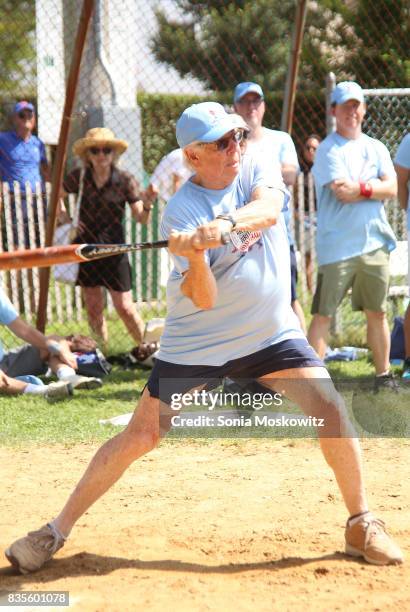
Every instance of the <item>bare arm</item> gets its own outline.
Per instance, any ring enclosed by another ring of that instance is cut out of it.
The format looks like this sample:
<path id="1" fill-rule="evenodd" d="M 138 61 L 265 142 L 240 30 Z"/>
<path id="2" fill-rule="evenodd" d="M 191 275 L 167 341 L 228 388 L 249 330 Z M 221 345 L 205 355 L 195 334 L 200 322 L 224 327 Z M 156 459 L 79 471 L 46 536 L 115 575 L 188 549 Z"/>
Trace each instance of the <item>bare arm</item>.
<path id="1" fill-rule="evenodd" d="M 285 197 L 283 191 L 275 188 L 259 187 L 253 191 L 250 202 L 244 206 L 236 210 L 234 217 L 236 221 L 235 230 L 252 230 L 263 229 L 275 225 L 283 207 Z M 226 225 L 222 231 L 230 231 L 231 227 L 226 228 Z M 221 223 L 218 219 L 215 221 Z"/>
<path id="2" fill-rule="evenodd" d="M 338 200 L 345 204 L 356 202 L 369 199 L 381 200 L 393 198 L 397 195 L 397 182 L 396 177 L 387 176 L 383 176 L 377 179 L 372 179 L 366 183 L 372 190 L 371 198 L 367 198 L 361 195 L 360 186 L 360 182 L 356 181 L 350 181 L 346 179 L 337 179 L 330 184 L 330 187 L 334 192 Z"/>
<path id="3" fill-rule="evenodd" d="M 296 183 L 297 175 L 298 174 L 296 166 L 292 164 L 282 164 L 281 167 L 281 171 L 283 179 L 284 182 L 286 186 L 292 186 Z"/>
<path id="4" fill-rule="evenodd" d="M 169 249 L 174 255 L 186 257 L 189 263 L 188 269 L 185 273 L 180 289 L 184 296 L 188 297 L 199 308 L 205 310 L 212 308 L 216 302 L 217 294 L 216 280 L 205 258 L 205 245 L 212 242 L 211 238 L 207 239 L 204 232 L 195 232 L 194 234 L 182 233 L 172 231 L 169 238 Z M 196 247 L 195 242 L 202 245 L 201 247 Z"/>
<path id="5" fill-rule="evenodd" d="M 193 234 L 172 232 L 169 238 L 169 249 L 173 254 L 185 257 L 189 260 L 189 267 L 181 284 L 181 291 L 186 297 L 190 298 L 197 307 L 205 310 L 213 307 L 217 298 L 217 285 L 213 274 L 205 258 L 204 250 L 220 247 L 222 233 L 232 231 L 232 224 L 229 220 L 215 219 L 199 227 Z M 267 228 L 275 224 L 283 206 L 284 196 L 283 192 L 278 189 L 262 187 L 254 189 L 251 202 L 235 212 L 236 225 L 234 230 L 254 230 Z"/>
<path id="6" fill-rule="evenodd" d="M 43 161 L 40 165 L 40 171 L 43 178 L 45 182 L 51 182 L 51 169 L 49 164 L 47 161 Z"/>
<path id="7" fill-rule="evenodd" d="M 408 207 L 409 191 L 410 170 L 409 168 L 405 168 L 395 163 L 396 174 L 397 172 L 398 192 L 398 198 L 400 206 L 403 210 L 407 210 Z"/>
<path id="8" fill-rule="evenodd" d="M 154 186 L 150 184 L 146 190 L 140 194 L 141 199 L 131 204 L 130 205 L 132 216 L 134 220 L 142 224 L 147 224 L 149 219 L 150 213 L 154 204 L 155 199 L 157 198 L 158 192 Z"/>
<path id="9" fill-rule="evenodd" d="M 55 354 L 56 350 L 49 350 L 56 345 L 56 341 L 46 336 L 19 317 L 17 317 L 13 322 L 8 325 L 9 328 L 16 336 L 39 349 L 47 352 L 47 354 L 52 352 Z M 58 343 L 61 349 L 61 350 L 58 354 L 61 361 L 76 369 L 77 367 L 77 362 L 75 357 L 69 349 L 67 343 Z"/>

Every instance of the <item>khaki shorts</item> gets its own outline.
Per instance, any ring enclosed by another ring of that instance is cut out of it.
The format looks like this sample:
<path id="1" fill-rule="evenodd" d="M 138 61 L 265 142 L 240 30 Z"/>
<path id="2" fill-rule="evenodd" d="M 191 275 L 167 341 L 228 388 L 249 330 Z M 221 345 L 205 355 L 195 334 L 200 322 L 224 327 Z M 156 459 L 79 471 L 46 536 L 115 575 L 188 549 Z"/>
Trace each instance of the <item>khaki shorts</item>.
<path id="1" fill-rule="evenodd" d="M 312 303 L 311 313 L 326 316 L 333 316 L 347 291 L 352 287 L 352 293 L 351 297 L 352 309 L 357 311 L 366 310 L 377 312 L 386 312 L 389 283 L 389 253 L 386 248 L 381 248 L 369 253 L 342 261 L 325 265 L 319 267 L 316 291 Z"/>

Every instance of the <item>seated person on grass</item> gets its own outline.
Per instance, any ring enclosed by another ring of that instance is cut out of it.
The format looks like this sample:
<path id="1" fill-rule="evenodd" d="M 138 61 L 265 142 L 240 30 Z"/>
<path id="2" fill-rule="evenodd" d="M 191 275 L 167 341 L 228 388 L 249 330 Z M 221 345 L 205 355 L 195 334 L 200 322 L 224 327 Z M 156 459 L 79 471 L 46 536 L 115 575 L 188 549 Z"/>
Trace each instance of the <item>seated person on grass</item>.
<path id="1" fill-rule="evenodd" d="M 98 388 L 102 383 L 100 379 L 81 376 L 76 374 L 77 364 L 77 359 L 71 351 L 70 341 L 53 336 L 46 336 L 19 317 L 17 312 L 3 290 L 0 287 L 0 325 L 6 325 L 12 333 L 29 344 L 5 352 L 0 341 L 0 394 L 32 394 L 45 395 L 50 401 L 71 396 L 74 388 Z M 59 380 L 48 385 L 43 385 L 36 375 L 46 374 L 48 367 L 54 372 Z M 23 376 L 26 380 L 18 379 Z"/>

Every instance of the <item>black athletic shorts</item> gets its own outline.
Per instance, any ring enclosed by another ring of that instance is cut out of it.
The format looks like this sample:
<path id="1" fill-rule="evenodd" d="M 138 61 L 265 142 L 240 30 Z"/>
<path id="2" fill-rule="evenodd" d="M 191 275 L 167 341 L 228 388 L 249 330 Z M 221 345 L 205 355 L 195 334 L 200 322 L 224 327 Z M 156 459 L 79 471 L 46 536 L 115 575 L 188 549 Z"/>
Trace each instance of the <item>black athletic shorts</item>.
<path id="1" fill-rule="evenodd" d="M 219 386 L 224 378 L 254 380 L 273 372 L 289 369 L 308 367 L 325 367 L 323 362 L 308 343 L 306 339 L 292 339 L 283 341 L 251 354 L 237 359 L 231 360 L 220 366 L 196 365 L 184 365 L 172 363 L 157 359 L 148 381 L 147 386 L 151 396 L 160 399 L 169 405 L 172 394 L 177 393 L 186 393 L 192 389 L 200 387 L 209 390 L 214 389 Z"/>

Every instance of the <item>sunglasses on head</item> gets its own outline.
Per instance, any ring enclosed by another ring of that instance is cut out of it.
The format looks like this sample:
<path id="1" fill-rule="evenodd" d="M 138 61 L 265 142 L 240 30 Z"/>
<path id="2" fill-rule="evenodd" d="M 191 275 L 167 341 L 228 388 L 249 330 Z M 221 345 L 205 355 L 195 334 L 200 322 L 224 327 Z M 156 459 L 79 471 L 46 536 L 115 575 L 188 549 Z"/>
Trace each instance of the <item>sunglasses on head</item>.
<path id="1" fill-rule="evenodd" d="M 89 150 L 92 155 L 98 155 L 99 153 L 103 153 L 104 155 L 108 155 L 112 153 L 112 148 L 108 147 L 104 147 L 100 148 L 96 147 L 90 147 Z"/>
<path id="2" fill-rule="evenodd" d="M 237 144 L 240 144 L 243 140 L 247 138 L 247 132 L 245 137 L 245 131 L 238 130 L 225 137 L 211 143 L 198 143 L 201 145 L 213 145 L 217 151 L 222 151 L 227 149 L 232 141 Z"/>
<path id="3" fill-rule="evenodd" d="M 18 114 L 18 117 L 22 119 L 31 118 L 32 118 L 34 114 L 32 111 L 28 110 L 24 111 L 20 111 Z"/>

